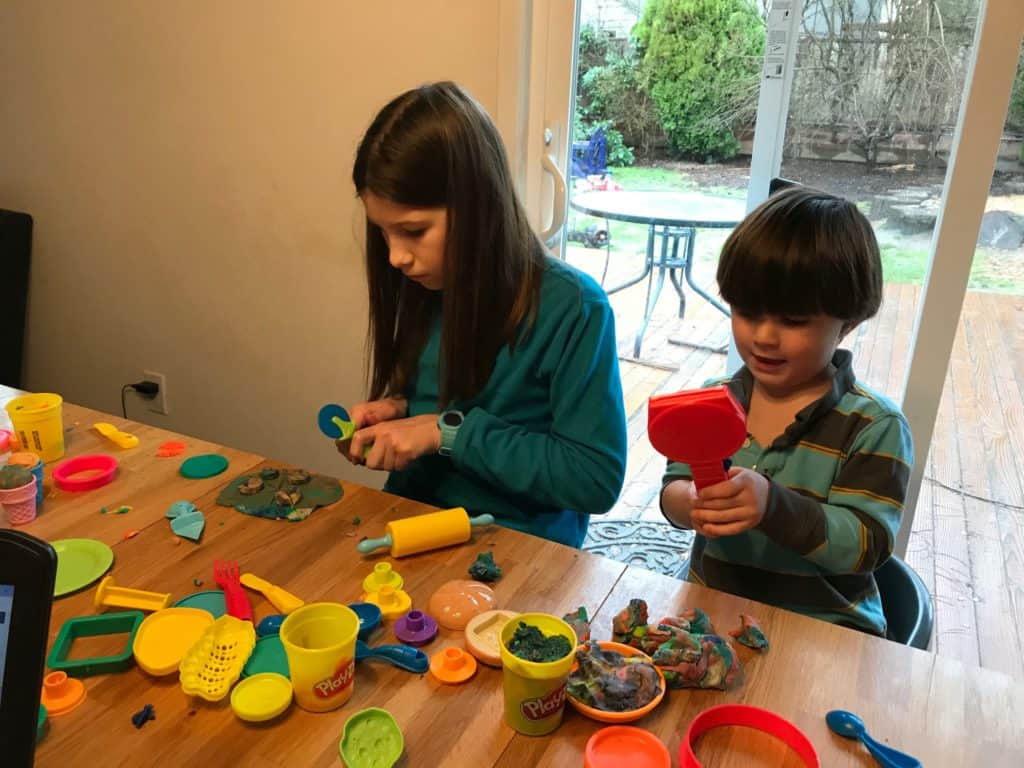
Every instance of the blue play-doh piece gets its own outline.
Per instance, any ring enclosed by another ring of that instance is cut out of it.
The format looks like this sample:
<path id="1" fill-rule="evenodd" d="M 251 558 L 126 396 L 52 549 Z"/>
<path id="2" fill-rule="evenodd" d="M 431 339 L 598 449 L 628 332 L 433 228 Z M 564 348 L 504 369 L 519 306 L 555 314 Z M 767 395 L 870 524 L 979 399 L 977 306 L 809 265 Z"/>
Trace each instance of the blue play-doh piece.
<path id="1" fill-rule="evenodd" d="M 198 511 L 198 508 L 191 502 L 182 500 L 174 502 L 170 505 L 165 515 L 166 518 L 172 519 Z"/>
<path id="2" fill-rule="evenodd" d="M 265 637 L 279 634 L 281 625 L 287 616 L 283 614 L 275 614 L 267 616 L 260 621 L 255 629 L 259 637 Z"/>

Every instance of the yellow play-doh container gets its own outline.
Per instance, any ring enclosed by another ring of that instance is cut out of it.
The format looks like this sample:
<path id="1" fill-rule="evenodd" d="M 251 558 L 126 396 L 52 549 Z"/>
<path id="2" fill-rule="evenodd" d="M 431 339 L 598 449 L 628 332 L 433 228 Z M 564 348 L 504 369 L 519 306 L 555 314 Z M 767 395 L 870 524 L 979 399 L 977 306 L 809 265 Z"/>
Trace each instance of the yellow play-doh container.
<path id="1" fill-rule="evenodd" d="M 311 603 L 297 609 L 288 615 L 280 626 L 280 638 L 286 653 L 296 701 L 304 709 L 314 712 L 324 712 L 336 709 L 348 701 L 353 692 L 355 668 L 355 643 L 359 627 L 358 615 L 347 606 L 335 603 Z"/>
<path id="2" fill-rule="evenodd" d="M 506 723 L 520 733 L 533 736 L 545 735 L 556 729 L 561 723 L 566 696 L 565 689 L 567 679 L 574 661 L 577 639 L 573 630 L 566 622 L 552 615 L 539 613 L 526 613 L 509 620 L 501 631 L 500 652 L 503 670 L 504 714 Z M 516 656 L 507 648 L 520 622 L 534 626 L 547 636 L 562 635 L 569 641 L 570 651 L 565 657 L 551 662 L 530 662 Z"/>
<path id="3" fill-rule="evenodd" d="M 22 451 L 31 451 L 39 455 L 44 462 L 51 462 L 62 458 L 65 452 L 62 413 L 62 399 L 59 395 L 51 393 L 40 393 L 21 396 L 9 402 L 6 408 Z"/>

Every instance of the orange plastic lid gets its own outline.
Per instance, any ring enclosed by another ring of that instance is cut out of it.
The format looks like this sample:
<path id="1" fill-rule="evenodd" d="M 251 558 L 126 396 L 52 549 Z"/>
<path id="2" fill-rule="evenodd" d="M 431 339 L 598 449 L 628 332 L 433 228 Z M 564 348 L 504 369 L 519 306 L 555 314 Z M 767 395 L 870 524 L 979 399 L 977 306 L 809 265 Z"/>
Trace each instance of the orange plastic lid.
<path id="1" fill-rule="evenodd" d="M 653 734 L 643 729 L 630 726 L 610 726 L 597 731 L 587 742 L 584 755 L 584 768 L 620 768 L 625 765 L 634 768 L 671 768 L 671 758 L 667 747 Z"/>
<path id="2" fill-rule="evenodd" d="M 457 647 L 450 647 L 434 654 L 430 660 L 430 669 L 433 675 L 443 683 L 454 684 L 463 683 L 472 677 L 477 668 L 477 661 L 473 656 Z"/>
<path id="3" fill-rule="evenodd" d="M 86 694 L 85 686 L 80 680 L 69 678 L 65 672 L 59 671 L 50 673 L 44 678 L 41 698 L 41 702 L 46 709 L 49 716 L 58 716 L 69 713 L 76 708 L 85 700 Z"/>
<path id="4" fill-rule="evenodd" d="M 11 453 L 7 462 L 10 465 L 22 466 L 29 469 L 34 468 L 40 461 L 40 457 L 35 453 L 24 451 Z"/>

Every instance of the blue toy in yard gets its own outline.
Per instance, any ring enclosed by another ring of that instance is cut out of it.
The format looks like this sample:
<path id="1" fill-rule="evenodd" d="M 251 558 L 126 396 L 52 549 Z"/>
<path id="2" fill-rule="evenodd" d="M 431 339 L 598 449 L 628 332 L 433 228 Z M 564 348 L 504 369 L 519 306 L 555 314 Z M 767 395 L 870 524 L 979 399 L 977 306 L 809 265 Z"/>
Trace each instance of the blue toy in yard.
<path id="1" fill-rule="evenodd" d="M 599 127 L 593 132 L 588 140 L 573 142 L 572 147 L 572 159 L 571 174 L 573 178 L 585 178 L 590 176 L 607 174 L 607 142 L 604 128 Z"/>

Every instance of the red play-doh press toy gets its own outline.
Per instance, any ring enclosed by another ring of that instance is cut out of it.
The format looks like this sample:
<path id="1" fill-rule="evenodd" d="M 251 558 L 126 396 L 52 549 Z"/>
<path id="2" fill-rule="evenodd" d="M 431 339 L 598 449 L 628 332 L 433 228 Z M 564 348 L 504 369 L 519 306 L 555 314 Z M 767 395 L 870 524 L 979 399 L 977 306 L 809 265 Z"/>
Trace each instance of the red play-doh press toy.
<path id="1" fill-rule="evenodd" d="M 724 463 L 743 445 L 746 436 L 746 412 L 725 385 L 703 389 L 691 390 L 650 398 L 648 405 L 648 436 L 653 447 L 670 460 L 689 464 L 697 491 L 728 479 Z"/>

